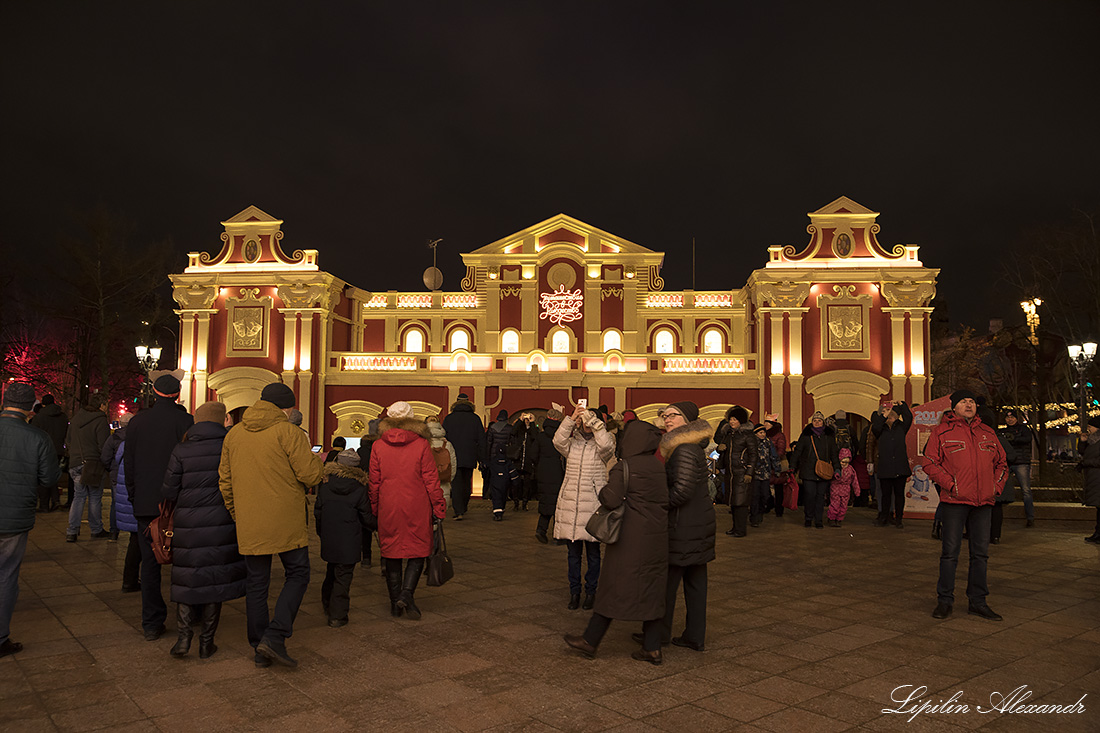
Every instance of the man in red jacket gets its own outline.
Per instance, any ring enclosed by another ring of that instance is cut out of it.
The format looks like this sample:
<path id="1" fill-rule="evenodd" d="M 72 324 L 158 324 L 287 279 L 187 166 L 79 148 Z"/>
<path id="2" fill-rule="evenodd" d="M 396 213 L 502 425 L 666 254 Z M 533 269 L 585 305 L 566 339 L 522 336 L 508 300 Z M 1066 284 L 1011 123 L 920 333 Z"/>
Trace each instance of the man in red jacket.
<path id="1" fill-rule="evenodd" d="M 992 510 L 996 497 L 1003 489 L 1007 474 L 1006 456 L 993 428 L 984 424 L 977 416 L 976 395 L 962 388 L 951 395 L 952 410 L 946 413 L 941 423 L 933 429 L 924 450 L 928 462 L 924 466 L 925 471 L 940 488 L 940 500 L 943 505 L 942 549 L 937 587 L 938 603 L 932 615 L 938 619 L 946 618 L 952 611 L 956 570 L 964 526 L 969 534 L 968 612 L 990 620 L 1002 620 L 987 604 L 987 566 Z"/>

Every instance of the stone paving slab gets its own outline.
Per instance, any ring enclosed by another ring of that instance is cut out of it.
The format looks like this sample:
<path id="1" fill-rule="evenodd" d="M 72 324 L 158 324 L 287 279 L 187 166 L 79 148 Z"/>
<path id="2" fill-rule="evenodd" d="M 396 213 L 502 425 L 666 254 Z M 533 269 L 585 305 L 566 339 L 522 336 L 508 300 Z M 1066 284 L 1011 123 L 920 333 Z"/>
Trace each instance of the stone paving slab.
<path id="1" fill-rule="evenodd" d="M 300 668 L 255 669 L 245 636 L 244 599 L 225 604 L 214 657 L 171 659 L 174 632 L 150 644 L 140 634 L 140 595 L 119 592 L 126 542 L 87 539 L 67 545 L 63 513 L 41 515 L 30 539 L 12 631 L 26 649 L 0 661 L 0 731 L 358 731 L 774 731 L 1100 731 L 1100 548 L 1081 541 L 1093 528 L 1086 522 L 1041 520 L 1026 530 L 1021 520 L 1007 519 L 1001 544 L 991 548 L 989 604 L 1006 618 L 1000 624 L 965 615 L 965 550 L 960 562 L 956 613 L 944 622 L 931 619 L 939 551 L 927 521 L 907 520 L 905 529 L 873 527 L 869 510 L 852 509 L 842 528 L 805 529 L 799 512 L 768 518 L 745 539 L 726 537 L 729 515 L 719 510 L 718 559 L 710 565 L 707 652 L 668 647 L 661 667 L 631 661 L 633 623 L 613 623 L 595 661 L 582 658 L 563 645 L 562 634 L 582 632 L 588 614 L 567 609 L 566 548 L 533 540 L 537 513 L 508 511 L 504 522 L 492 522 L 486 502 L 475 500 L 466 520 L 445 526 L 457 576 L 444 587 L 417 590 L 424 620 L 392 619 L 378 564 L 356 570 L 349 626 L 328 628 L 318 599 L 325 566 L 311 547 L 312 581 L 288 645 Z M 980 714 L 995 694 L 1008 695 L 1023 684 L 1032 695 L 1025 704 L 1071 705 L 1083 697 L 1084 713 Z M 893 696 L 924 686 L 923 702 L 970 706 L 968 712 L 926 712 L 915 716 L 884 713 Z"/>

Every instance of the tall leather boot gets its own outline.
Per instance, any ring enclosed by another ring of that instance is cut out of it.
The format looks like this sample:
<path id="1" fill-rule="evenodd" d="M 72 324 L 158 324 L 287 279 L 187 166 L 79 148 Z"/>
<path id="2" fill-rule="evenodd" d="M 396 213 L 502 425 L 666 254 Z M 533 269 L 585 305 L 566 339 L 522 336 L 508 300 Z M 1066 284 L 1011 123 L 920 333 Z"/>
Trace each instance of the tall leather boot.
<path id="1" fill-rule="evenodd" d="M 401 615 L 405 608 L 400 602 L 400 598 L 402 582 L 402 563 L 401 559 L 383 558 L 383 572 L 385 577 L 391 604 L 391 615 L 396 617 Z"/>
<path id="2" fill-rule="evenodd" d="M 414 603 L 414 592 L 425 565 L 426 558 L 411 558 L 407 561 L 399 599 L 396 604 L 404 610 L 410 620 L 421 620 L 421 611 Z"/>
<path id="3" fill-rule="evenodd" d="M 207 659 L 217 651 L 217 647 L 214 643 L 214 637 L 219 624 L 222 604 L 218 602 L 205 604 L 202 609 L 201 620 L 202 624 L 199 639 L 199 659 Z"/>
<path id="4" fill-rule="evenodd" d="M 174 657 L 184 657 L 189 651 L 193 635 L 192 625 L 197 621 L 196 608 L 189 604 L 177 603 L 177 616 L 178 638 L 177 642 L 170 650 L 170 654 Z"/>

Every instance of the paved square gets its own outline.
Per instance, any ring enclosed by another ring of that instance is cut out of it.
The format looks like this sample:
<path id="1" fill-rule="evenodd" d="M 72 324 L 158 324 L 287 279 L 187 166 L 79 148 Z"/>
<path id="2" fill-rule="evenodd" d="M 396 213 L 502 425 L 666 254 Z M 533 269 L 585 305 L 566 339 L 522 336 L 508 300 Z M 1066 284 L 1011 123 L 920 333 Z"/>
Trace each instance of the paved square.
<path id="1" fill-rule="evenodd" d="M 256 670 L 245 637 L 243 599 L 225 605 L 213 658 L 172 659 L 174 605 L 165 637 L 151 644 L 141 638 L 139 594 L 120 593 L 125 541 L 89 540 L 86 526 L 78 544 L 65 544 L 63 512 L 39 516 L 23 567 L 21 595 L 11 629 L 26 650 L 0 661 L 0 730 L 320 731 L 365 730 L 446 731 L 792 731 L 891 730 L 1099 731 L 1100 720 L 1100 547 L 1082 542 L 1092 523 L 1042 520 L 1032 530 L 1008 519 L 1001 544 L 991 548 L 989 603 L 1006 620 L 992 623 L 965 614 L 965 547 L 960 563 L 956 613 L 945 622 L 931 619 L 939 544 L 929 538 L 930 522 L 909 520 L 904 530 L 872 527 L 869 509 L 852 509 L 842 528 L 804 529 L 800 511 L 772 517 L 743 540 L 726 537 L 730 515 L 719 513 L 718 559 L 710 565 L 707 652 L 667 647 L 662 667 L 631 661 L 633 624 L 614 623 L 593 662 L 570 652 L 560 637 L 583 630 L 588 613 L 566 610 L 565 548 L 534 541 L 535 512 L 507 512 L 505 522 L 493 523 L 485 501 L 474 501 L 467 520 L 445 525 L 457 576 L 443 588 L 419 587 L 420 623 L 391 618 L 376 552 L 374 567 L 356 569 L 349 626 L 333 630 L 324 623 L 319 598 L 324 566 L 312 545 L 313 579 L 288 646 L 300 668 Z M 1032 694 L 1026 704 L 1073 704 L 1086 694 L 1083 714 L 980 714 L 995 693 L 1007 695 L 1023 684 Z M 891 691 L 902 685 L 927 686 L 927 703 L 967 704 L 969 713 L 888 714 Z"/>

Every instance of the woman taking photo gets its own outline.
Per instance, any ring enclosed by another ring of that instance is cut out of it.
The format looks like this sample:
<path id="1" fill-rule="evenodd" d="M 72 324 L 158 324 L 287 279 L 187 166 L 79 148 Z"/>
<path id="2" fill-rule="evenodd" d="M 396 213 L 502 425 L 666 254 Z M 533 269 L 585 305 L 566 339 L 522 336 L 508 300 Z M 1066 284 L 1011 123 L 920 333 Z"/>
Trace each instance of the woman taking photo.
<path id="1" fill-rule="evenodd" d="M 379 438 L 371 447 L 369 495 L 372 509 L 377 518 L 378 536 L 391 604 L 391 616 L 405 615 L 412 620 L 419 620 L 422 614 L 414 601 L 414 593 L 432 548 L 433 520 L 442 521 L 446 510 L 435 461 L 430 446 L 431 434 L 425 422 L 414 417 L 412 407 L 407 402 L 399 401 L 388 407 L 388 416 L 379 423 Z"/>
<path id="2" fill-rule="evenodd" d="M 662 664 L 660 645 L 667 572 L 668 508 L 669 498 L 663 462 L 655 455 L 661 436 L 660 431 L 652 424 L 635 420 L 625 426 L 620 445 L 622 458 L 610 471 L 608 482 L 599 492 L 600 505 L 609 509 L 625 506 L 618 542 L 606 546 L 601 572 L 600 589 L 588 627 L 582 636 L 565 635 L 565 643 L 592 658 L 612 619 L 639 621 L 643 622 L 642 649 L 634 652 L 632 658 L 654 664 Z"/>

